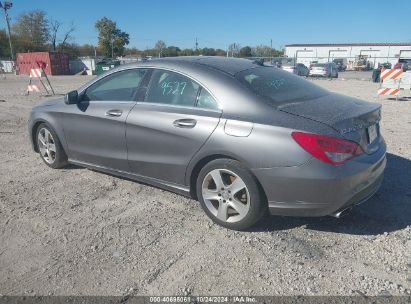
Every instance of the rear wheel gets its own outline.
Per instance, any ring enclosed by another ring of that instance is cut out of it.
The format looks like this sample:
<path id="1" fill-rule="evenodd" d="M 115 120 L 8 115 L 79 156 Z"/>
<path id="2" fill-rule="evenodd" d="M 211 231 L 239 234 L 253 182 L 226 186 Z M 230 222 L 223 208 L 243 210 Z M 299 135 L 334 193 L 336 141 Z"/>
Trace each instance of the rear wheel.
<path id="1" fill-rule="evenodd" d="M 237 230 L 243 230 L 248 228 L 255 224 L 265 213 L 267 204 L 255 178 L 248 169 L 241 165 L 238 161 L 227 159 L 219 159 L 209 163 L 201 170 L 198 178 L 196 187 L 199 200 L 203 209 L 210 218 L 218 224 L 227 228 Z"/>
<path id="2" fill-rule="evenodd" d="M 67 157 L 58 138 L 56 133 L 46 124 L 42 123 L 37 129 L 36 136 L 39 153 L 42 159 L 49 167 L 57 169 L 67 166 Z"/>

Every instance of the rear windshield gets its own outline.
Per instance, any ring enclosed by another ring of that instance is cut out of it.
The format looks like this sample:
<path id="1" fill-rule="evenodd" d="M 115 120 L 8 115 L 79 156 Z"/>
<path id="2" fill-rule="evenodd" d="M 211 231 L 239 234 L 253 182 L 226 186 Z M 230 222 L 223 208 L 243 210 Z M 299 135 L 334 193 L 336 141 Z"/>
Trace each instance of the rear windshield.
<path id="1" fill-rule="evenodd" d="M 306 99 L 312 99 L 329 94 L 328 91 L 300 77 L 277 68 L 269 67 L 259 67 L 240 72 L 236 74 L 236 78 L 255 93 L 264 98 L 273 105 L 278 106 L 290 102 L 300 102 Z"/>

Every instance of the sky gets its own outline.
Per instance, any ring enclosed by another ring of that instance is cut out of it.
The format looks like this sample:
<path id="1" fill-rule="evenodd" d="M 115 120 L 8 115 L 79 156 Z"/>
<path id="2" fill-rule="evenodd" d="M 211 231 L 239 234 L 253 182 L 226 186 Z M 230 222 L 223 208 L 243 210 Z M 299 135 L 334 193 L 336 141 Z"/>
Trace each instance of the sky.
<path id="1" fill-rule="evenodd" d="M 12 24 L 21 13 L 36 9 L 45 11 L 50 18 L 63 22 L 63 28 L 74 21 L 75 29 L 73 42 L 97 45 L 97 33 L 94 26 L 96 20 L 105 16 L 115 21 L 120 29 L 130 34 L 130 46 L 142 49 L 152 48 L 157 40 L 164 40 L 168 46 L 173 45 L 182 48 L 194 48 L 196 36 L 198 40 L 198 47 L 210 47 L 226 49 L 229 44 L 235 42 L 242 46 L 269 45 L 271 40 L 274 48 L 280 48 L 289 43 L 334 43 L 369 42 L 411 42 L 411 28 L 409 12 L 410 0 L 396 0 L 391 2 L 382 0 L 338 0 L 293 0 L 283 1 L 269 0 L 205 0 L 199 1 L 193 0 L 117 1 L 39 0 L 35 1 L 21 0 L 12 0 L 13 6 L 9 12 Z M 0 18 L 0 27 L 5 27 L 4 18 Z"/>

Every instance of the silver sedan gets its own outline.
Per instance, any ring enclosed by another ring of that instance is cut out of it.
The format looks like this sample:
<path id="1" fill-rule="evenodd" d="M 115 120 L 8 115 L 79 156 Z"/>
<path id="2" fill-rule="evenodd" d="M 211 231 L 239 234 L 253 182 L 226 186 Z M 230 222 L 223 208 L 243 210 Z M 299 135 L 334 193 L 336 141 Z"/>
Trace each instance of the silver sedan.
<path id="1" fill-rule="evenodd" d="M 136 180 L 198 199 L 206 214 L 215 222 L 231 229 L 245 229 L 253 225 L 268 211 L 273 215 L 310 216 L 340 215 L 353 206 L 366 200 L 377 191 L 381 183 L 386 162 L 386 145 L 380 133 L 380 105 L 329 92 L 299 77 L 276 68 L 263 66 L 248 60 L 213 57 L 181 57 L 125 65 L 110 71 L 64 97 L 49 101 L 33 108 L 29 124 L 29 132 L 33 147 L 47 165 L 53 168 L 62 168 L 69 163 Z"/>

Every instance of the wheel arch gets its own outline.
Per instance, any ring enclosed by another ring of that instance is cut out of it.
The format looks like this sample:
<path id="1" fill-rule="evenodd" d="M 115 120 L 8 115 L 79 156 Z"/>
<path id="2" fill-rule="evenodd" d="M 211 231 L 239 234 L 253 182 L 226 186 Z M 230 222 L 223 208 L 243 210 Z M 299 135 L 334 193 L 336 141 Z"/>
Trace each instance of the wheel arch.
<path id="1" fill-rule="evenodd" d="M 64 134 L 62 134 L 62 129 L 61 131 L 58 127 L 57 131 L 56 128 L 47 120 L 43 118 L 38 118 L 32 123 L 31 132 L 30 132 L 33 148 L 35 152 L 39 152 L 36 135 L 37 135 L 37 131 L 40 125 L 43 124 L 47 125 L 47 127 L 51 129 L 57 136 L 62 146 L 64 153 L 66 153 L 66 147 L 65 143 Z"/>
<path id="2" fill-rule="evenodd" d="M 239 161 L 239 160 L 231 156 L 224 154 L 214 154 L 203 157 L 197 161 L 190 172 L 189 179 L 189 184 L 190 194 L 192 198 L 197 199 L 198 199 L 196 188 L 196 184 L 198 176 L 202 168 L 207 164 L 212 161 L 219 159 L 230 159 Z"/>
<path id="3" fill-rule="evenodd" d="M 197 161 L 190 172 L 189 180 L 189 184 L 190 196 L 194 199 L 198 199 L 196 188 L 197 179 L 201 170 L 210 162 L 219 159 L 229 159 L 237 161 L 244 164 L 244 162 L 240 159 L 234 156 L 227 154 L 222 153 L 220 154 L 214 154 L 203 157 Z M 251 170 L 249 170 L 251 174 L 254 178 L 259 188 L 262 195 L 266 200 L 266 195 L 264 190 L 260 182 Z"/>
<path id="4" fill-rule="evenodd" d="M 47 124 L 47 122 L 43 120 L 37 120 L 33 125 L 31 129 L 31 141 L 32 139 L 33 148 L 35 152 L 39 152 L 37 140 L 36 138 L 37 132 L 38 129 L 41 124 Z"/>

